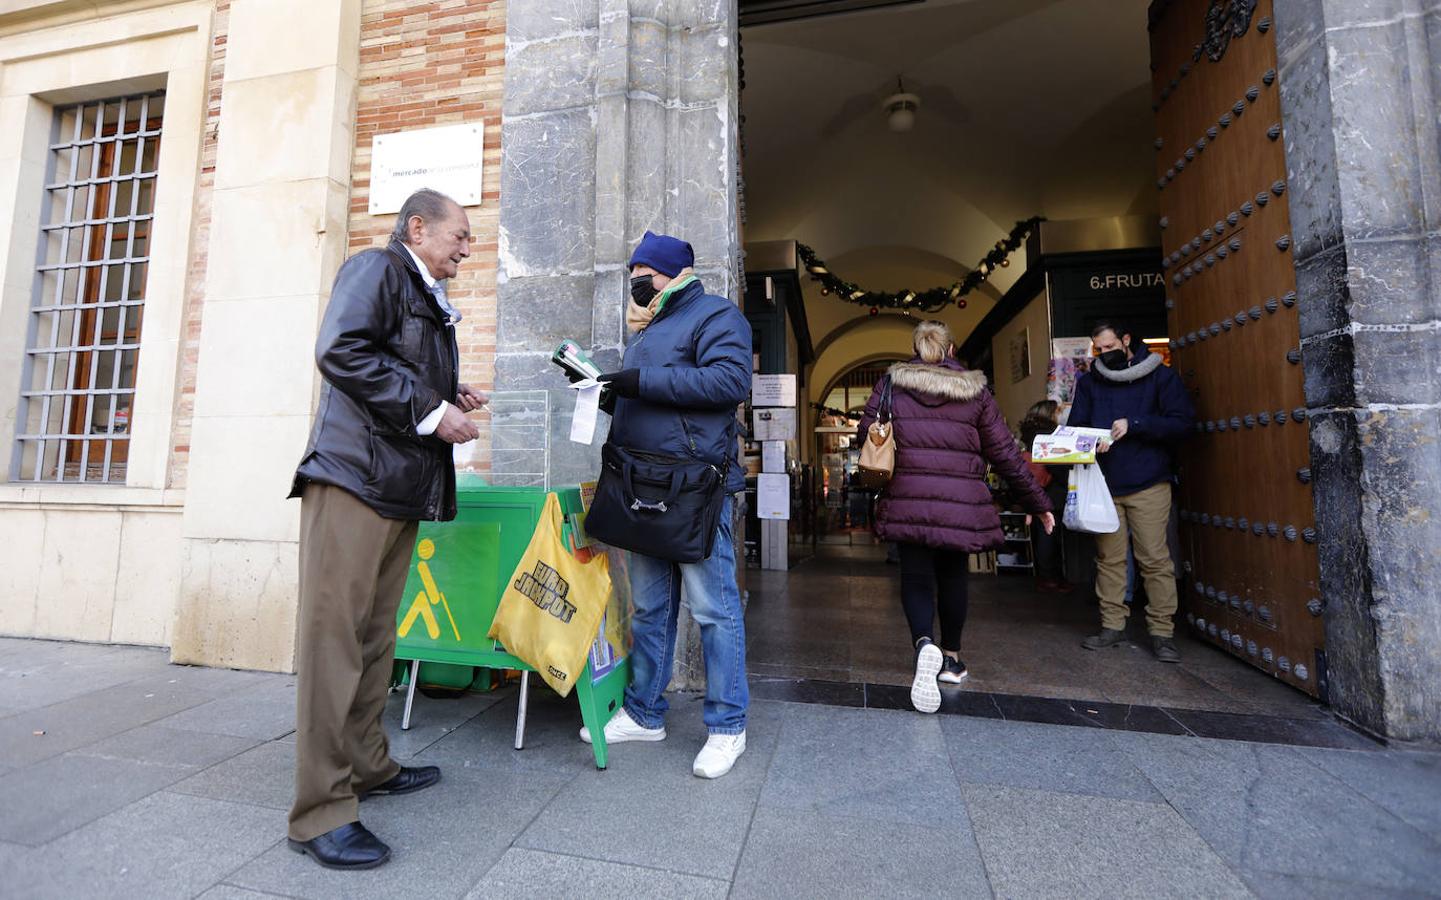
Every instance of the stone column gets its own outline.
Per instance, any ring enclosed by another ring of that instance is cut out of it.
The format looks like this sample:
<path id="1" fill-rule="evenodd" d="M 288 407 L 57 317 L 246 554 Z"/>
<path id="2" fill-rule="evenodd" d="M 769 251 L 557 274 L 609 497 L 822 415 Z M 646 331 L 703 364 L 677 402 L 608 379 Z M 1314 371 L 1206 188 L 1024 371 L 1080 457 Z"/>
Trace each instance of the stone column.
<path id="1" fill-rule="evenodd" d="M 589 447 L 568 442 L 571 392 L 548 356 L 561 339 L 572 338 L 591 350 L 601 368 L 615 368 L 623 351 L 628 253 L 646 229 L 678 235 L 691 242 L 697 253 L 697 273 L 711 292 L 739 300 L 737 269 L 739 246 L 736 199 L 737 107 L 736 13 L 734 0 L 528 0 L 508 7 L 499 246 L 496 390 L 549 390 L 551 397 L 551 483 L 558 485 L 596 477 L 600 441 Z M 695 686 L 700 669 L 693 625 L 682 632 L 676 683 Z M 497 453 L 495 467 L 503 475 L 505 457 Z"/>
<path id="2" fill-rule="evenodd" d="M 345 254 L 355 88 L 359 57 L 360 0 L 238 0 L 231 6 L 196 394 L 184 518 L 182 580 L 171 654 L 177 662 L 287 671 L 294 669 L 299 502 L 287 499 L 291 475 L 305 447 L 318 381 L 312 350 L 332 278 Z"/>
<path id="3" fill-rule="evenodd" d="M 1441 148 L 1441 4 L 1434 0 L 1275 0 L 1275 16 L 1301 331 L 1318 528 L 1330 703 L 1339 714 L 1377 733 L 1398 739 L 1441 740 L 1441 485 Z"/>

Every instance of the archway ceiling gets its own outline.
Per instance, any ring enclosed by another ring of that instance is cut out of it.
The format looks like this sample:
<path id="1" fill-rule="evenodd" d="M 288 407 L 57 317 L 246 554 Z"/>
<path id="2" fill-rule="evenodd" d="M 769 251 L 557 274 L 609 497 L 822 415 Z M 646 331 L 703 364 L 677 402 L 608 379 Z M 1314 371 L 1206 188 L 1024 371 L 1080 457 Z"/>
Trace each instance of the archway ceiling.
<path id="1" fill-rule="evenodd" d="M 923 4 L 746 29 L 743 35 L 747 86 L 742 98 L 746 134 L 747 240 L 794 238 L 810 243 L 828 259 L 874 245 L 911 245 L 970 265 L 1019 219 L 1037 213 L 1056 219 L 1154 212 L 1155 198 L 1146 192 L 1153 163 L 1146 0 L 928 0 Z M 913 132 L 889 132 L 879 102 L 899 75 L 939 93 L 921 107 Z M 1017 266 L 997 278 L 1002 287 L 1019 274 Z M 849 113 L 855 118 L 837 130 L 837 122 Z"/>

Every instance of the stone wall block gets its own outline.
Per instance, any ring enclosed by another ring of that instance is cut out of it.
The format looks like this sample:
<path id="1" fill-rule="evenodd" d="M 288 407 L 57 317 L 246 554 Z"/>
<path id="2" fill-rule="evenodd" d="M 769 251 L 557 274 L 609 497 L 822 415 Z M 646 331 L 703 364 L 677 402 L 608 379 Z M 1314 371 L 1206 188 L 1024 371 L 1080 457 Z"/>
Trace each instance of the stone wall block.
<path id="1" fill-rule="evenodd" d="M 663 23 L 670 0 L 628 0 L 628 9 L 632 20 L 641 19 L 648 19 L 656 22 Z"/>
<path id="2" fill-rule="evenodd" d="M 497 286 L 498 305 L 496 346 L 498 352 L 551 352 L 564 338 L 572 338 L 585 347 L 592 343 L 592 309 L 595 279 L 591 274 L 535 278 L 513 278 Z"/>
<path id="3" fill-rule="evenodd" d="M 630 132 L 634 137 L 628 147 L 626 179 L 627 183 L 627 246 L 633 246 L 647 230 L 666 230 L 665 213 L 667 194 L 667 112 L 660 103 L 645 98 L 633 98 L 629 104 L 627 112 Z"/>
<path id="4" fill-rule="evenodd" d="M 1342 328 L 1349 322 L 1348 308 L 1350 303 L 1349 285 L 1347 279 L 1347 247 L 1336 246 L 1295 264 L 1300 335 L 1303 340 Z"/>
<path id="5" fill-rule="evenodd" d="M 1352 336 L 1346 332 L 1306 341 L 1302 346 L 1304 377 L 1304 394 L 1307 406 L 1313 409 L 1355 406 L 1356 401 L 1354 368 L 1356 361 Z"/>
<path id="6" fill-rule="evenodd" d="M 559 35 L 595 29 L 597 25 L 597 8 L 595 0 L 520 0 L 507 4 L 505 27 L 508 44 L 512 45 L 524 42 L 554 38 Z"/>
<path id="7" fill-rule="evenodd" d="M 1420 324 L 1441 319 L 1441 274 L 1436 267 L 1441 241 L 1428 238 L 1399 238 L 1385 241 L 1352 242 L 1346 249 L 1349 271 L 1350 315 L 1355 322 L 1373 325 L 1404 324 Z"/>
<path id="8" fill-rule="evenodd" d="M 597 266 L 623 265 L 628 258 L 632 243 L 628 235 L 628 160 L 638 150 L 626 140 L 630 101 L 622 94 L 613 94 L 596 98 L 597 141 L 595 167 L 596 218 L 594 223 L 595 237 L 595 261 Z"/>
<path id="9" fill-rule="evenodd" d="M 662 22 L 653 20 L 630 21 L 630 54 L 629 83 L 626 89 L 654 97 L 664 97 L 667 92 L 667 60 L 669 32 Z"/>
<path id="10" fill-rule="evenodd" d="M 708 28 L 701 30 L 682 30 L 678 36 L 681 63 L 678 75 L 681 102 L 687 105 L 702 103 L 723 103 L 730 94 L 733 71 L 737 66 L 735 45 L 728 31 L 720 28 Z"/>
<path id="11" fill-rule="evenodd" d="M 1378 731 L 1381 727 L 1383 684 L 1373 658 L 1377 652 L 1374 621 L 1371 615 L 1369 581 L 1370 554 L 1362 528 L 1362 497 L 1357 488 L 1363 473 L 1355 417 L 1351 410 L 1314 414 L 1310 420 L 1310 450 L 1320 565 L 1321 596 L 1325 606 L 1328 699 L 1338 714 Z"/>
<path id="12" fill-rule="evenodd" d="M 668 5 L 670 10 L 669 25 L 695 29 L 708 25 L 721 24 L 728 25 L 735 21 L 736 0 L 673 0 Z"/>
<path id="13" fill-rule="evenodd" d="M 1339 182 L 1347 240 L 1419 234 L 1425 229 L 1421 199 L 1424 175 L 1418 144 L 1418 123 L 1413 105 L 1413 77 L 1424 77 L 1408 58 L 1405 20 L 1348 28 L 1328 28 L 1328 57 Z M 1434 142 L 1435 127 L 1428 129 Z"/>
<path id="14" fill-rule="evenodd" d="M 595 174 L 594 166 L 596 137 L 590 108 L 505 120 L 501 194 L 507 198 L 499 231 L 499 263 L 501 279 L 553 274 L 573 274 L 592 270 L 594 258 Z"/>
<path id="15" fill-rule="evenodd" d="M 624 269 L 608 269 L 597 273 L 594 283 L 593 308 L 593 343 L 595 347 L 621 348 L 627 333 L 624 322 L 625 307 L 629 302 L 629 285 L 628 272 Z"/>
<path id="16" fill-rule="evenodd" d="M 734 159 L 728 148 L 729 121 L 723 111 L 714 106 L 673 111 L 679 126 L 677 136 L 680 146 L 671 148 L 671 161 L 684 173 L 676 180 L 677 194 L 673 224 L 695 248 L 698 265 L 728 265 L 735 239 L 734 184 Z"/>
<path id="17" fill-rule="evenodd" d="M 631 74 L 630 70 L 631 62 L 630 29 L 629 23 L 623 15 L 613 16 L 603 14 L 600 25 L 596 64 L 597 76 L 595 97 L 626 94 L 630 88 Z"/>
<path id="18" fill-rule="evenodd" d="M 1435 330 L 1387 330 L 1360 330 L 1353 337 L 1356 400 L 1360 405 L 1379 404 L 1441 404 L 1441 351 Z M 1440 466 L 1441 457 L 1434 460 Z"/>
<path id="19" fill-rule="evenodd" d="M 515 116 L 587 106 L 592 100 L 596 89 L 596 53 L 598 37 L 594 31 L 567 37 L 518 45 L 507 54 L 507 66 L 516 72 L 515 77 L 507 77 L 504 98 L 505 115 Z"/>
<path id="20" fill-rule="evenodd" d="M 1336 150 L 1331 131 L 1331 101 L 1329 75 L 1324 48 L 1318 44 L 1323 33 L 1319 0 L 1276 0 L 1275 9 L 1278 45 L 1290 49 L 1283 56 L 1278 82 L 1283 118 L 1288 189 L 1286 196 L 1290 214 L 1294 257 L 1299 263 L 1340 244 L 1343 238 L 1341 200 L 1336 169 Z"/>
<path id="21" fill-rule="evenodd" d="M 1371 613 L 1380 649 L 1380 667 L 1389 682 L 1409 689 L 1388 691 L 1384 696 L 1387 733 L 1394 738 L 1417 739 L 1434 736 L 1436 723 L 1441 721 L 1441 655 L 1434 651 L 1441 643 L 1441 618 L 1436 607 L 1436 586 L 1441 576 L 1441 514 L 1441 480 L 1435 477 L 1441 458 L 1441 411 L 1434 407 L 1427 409 L 1374 410 L 1357 414 L 1357 437 L 1364 466 L 1361 525 L 1370 546 L 1388 548 L 1384 554 L 1370 558 Z"/>

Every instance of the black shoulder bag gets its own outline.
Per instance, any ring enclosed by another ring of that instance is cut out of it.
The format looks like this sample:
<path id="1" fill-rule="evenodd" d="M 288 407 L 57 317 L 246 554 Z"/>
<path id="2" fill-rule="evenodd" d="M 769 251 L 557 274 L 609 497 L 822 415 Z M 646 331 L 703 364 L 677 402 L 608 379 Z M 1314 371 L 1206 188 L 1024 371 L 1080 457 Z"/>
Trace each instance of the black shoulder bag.
<path id="1" fill-rule="evenodd" d="M 725 482 L 731 462 L 729 456 L 721 467 L 690 457 L 679 457 L 627 449 L 608 442 L 602 447 L 602 467 L 593 501 L 583 523 L 587 535 L 609 545 L 655 558 L 681 563 L 696 563 L 711 556 L 725 497 Z"/>

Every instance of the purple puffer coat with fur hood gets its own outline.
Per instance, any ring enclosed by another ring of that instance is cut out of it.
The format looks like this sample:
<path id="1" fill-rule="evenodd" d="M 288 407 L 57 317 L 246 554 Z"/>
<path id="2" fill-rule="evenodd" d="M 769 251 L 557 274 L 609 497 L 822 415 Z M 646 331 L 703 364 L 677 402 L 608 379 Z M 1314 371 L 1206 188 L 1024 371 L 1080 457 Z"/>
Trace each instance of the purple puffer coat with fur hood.
<path id="1" fill-rule="evenodd" d="M 876 532 L 884 540 L 969 552 L 993 549 L 1004 543 L 998 514 L 985 481 L 988 462 L 1012 485 L 1028 513 L 1051 512 L 1051 502 L 1029 471 L 981 372 L 967 370 L 951 357 L 935 365 L 916 360 L 891 366 L 892 414 L 897 451 L 894 476 L 878 501 Z M 858 430 L 862 441 L 878 414 L 883 380 L 873 391 Z"/>

